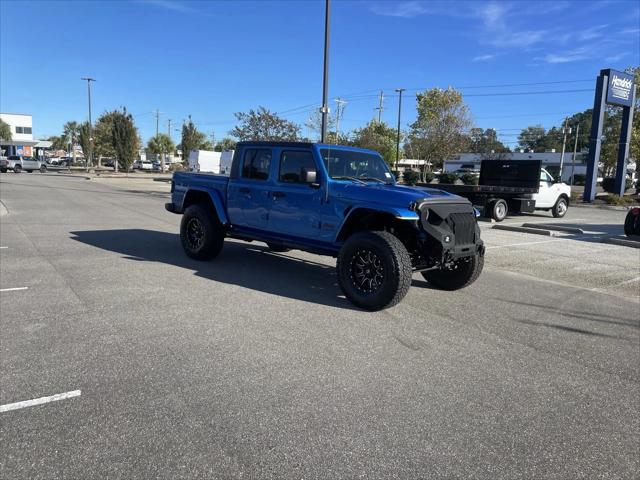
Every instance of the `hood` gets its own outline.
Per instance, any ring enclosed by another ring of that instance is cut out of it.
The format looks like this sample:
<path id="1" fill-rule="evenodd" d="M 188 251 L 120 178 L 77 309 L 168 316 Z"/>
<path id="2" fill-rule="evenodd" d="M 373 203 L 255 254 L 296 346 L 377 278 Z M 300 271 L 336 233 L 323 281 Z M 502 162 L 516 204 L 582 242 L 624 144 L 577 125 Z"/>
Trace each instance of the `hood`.
<path id="1" fill-rule="evenodd" d="M 361 202 L 373 203 L 397 207 L 406 208 L 413 202 L 417 200 L 435 198 L 441 199 L 462 200 L 459 196 L 443 191 L 432 188 L 420 187 L 413 187 L 402 185 L 398 185 L 370 184 L 364 185 L 352 183 L 345 184 L 341 183 L 335 183 L 331 185 L 332 194 L 339 198 Z"/>

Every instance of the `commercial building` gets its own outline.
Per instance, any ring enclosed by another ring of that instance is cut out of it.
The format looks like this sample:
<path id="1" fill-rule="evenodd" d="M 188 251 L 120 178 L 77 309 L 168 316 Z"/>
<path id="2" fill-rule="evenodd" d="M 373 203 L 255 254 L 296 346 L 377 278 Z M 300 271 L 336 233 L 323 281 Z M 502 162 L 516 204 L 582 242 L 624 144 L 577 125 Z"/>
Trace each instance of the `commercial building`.
<path id="1" fill-rule="evenodd" d="M 27 114 L 4 113 L 0 113 L 0 119 L 9 125 L 12 137 L 11 140 L 5 139 L 0 139 L 0 155 L 5 156 L 14 155 L 18 155 L 40 157 L 44 156 L 44 150 L 51 147 L 51 142 L 48 141 L 34 140 L 33 133 L 32 116 Z"/>

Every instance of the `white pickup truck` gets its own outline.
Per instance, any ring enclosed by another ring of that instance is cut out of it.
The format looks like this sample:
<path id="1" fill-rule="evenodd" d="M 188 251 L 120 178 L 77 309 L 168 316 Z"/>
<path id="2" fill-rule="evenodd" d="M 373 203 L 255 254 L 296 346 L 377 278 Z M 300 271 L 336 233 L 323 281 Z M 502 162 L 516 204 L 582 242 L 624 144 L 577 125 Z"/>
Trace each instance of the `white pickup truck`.
<path id="1" fill-rule="evenodd" d="M 42 173 L 46 172 L 47 168 L 45 163 L 31 157 L 9 155 L 6 159 L 0 159 L 0 172 L 5 173 L 9 170 L 11 170 L 15 173 L 21 173 L 23 170 L 29 173 L 35 170 L 38 170 Z"/>

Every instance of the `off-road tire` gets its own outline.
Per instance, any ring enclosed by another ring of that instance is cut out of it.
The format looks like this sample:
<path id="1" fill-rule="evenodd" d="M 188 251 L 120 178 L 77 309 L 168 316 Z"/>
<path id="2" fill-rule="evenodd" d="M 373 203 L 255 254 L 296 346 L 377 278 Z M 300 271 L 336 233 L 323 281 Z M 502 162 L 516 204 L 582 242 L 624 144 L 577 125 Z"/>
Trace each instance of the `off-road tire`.
<path id="1" fill-rule="evenodd" d="M 290 248 L 285 247 L 272 243 L 267 243 L 267 245 L 271 251 L 278 253 L 282 253 L 287 252 L 291 250 Z"/>
<path id="2" fill-rule="evenodd" d="M 422 272 L 423 278 L 431 284 L 441 289 L 451 291 L 460 289 L 468 286 L 477 280 L 483 270 L 484 260 L 484 256 L 477 254 L 473 256 L 461 259 L 455 262 L 455 268 L 451 270 L 447 269 L 433 270 Z"/>
<path id="3" fill-rule="evenodd" d="M 508 213 L 508 206 L 505 200 L 501 199 L 496 200 L 492 201 L 486 206 L 485 211 L 485 217 L 491 218 L 498 222 L 503 221 L 506 217 Z"/>
<path id="4" fill-rule="evenodd" d="M 390 233 L 382 231 L 366 231 L 356 233 L 349 237 L 339 252 L 337 263 L 337 274 L 340 287 L 347 298 L 355 305 L 367 310 L 374 311 L 392 307 L 401 301 L 409 290 L 412 278 L 412 264 L 407 250 L 400 240 Z M 374 259 L 376 279 L 369 281 L 369 292 L 355 279 L 359 272 L 364 274 L 364 270 L 359 270 L 359 260 L 363 255 Z M 373 255 L 368 255 L 362 252 L 369 252 Z M 377 274 L 381 272 L 378 279 Z M 375 282 L 375 289 L 372 282 Z"/>
<path id="5" fill-rule="evenodd" d="M 183 248 L 186 254 L 190 257 L 197 260 L 208 260 L 214 258 L 219 254 L 223 247 L 225 235 L 224 228 L 217 218 L 212 214 L 207 206 L 202 204 L 195 204 L 188 207 L 184 212 L 181 223 L 180 236 Z"/>
<path id="6" fill-rule="evenodd" d="M 629 210 L 626 216 L 624 226 L 624 231 L 626 236 L 640 236 L 640 214 L 634 215 L 633 210 Z"/>
<path id="7" fill-rule="evenodd" d="M 568 209 L 568 201 L 566 197 L 562 196 L 558 198 L 555 204 L 551 210 L 553 217 L 560 218 L 564 217 Z"/>

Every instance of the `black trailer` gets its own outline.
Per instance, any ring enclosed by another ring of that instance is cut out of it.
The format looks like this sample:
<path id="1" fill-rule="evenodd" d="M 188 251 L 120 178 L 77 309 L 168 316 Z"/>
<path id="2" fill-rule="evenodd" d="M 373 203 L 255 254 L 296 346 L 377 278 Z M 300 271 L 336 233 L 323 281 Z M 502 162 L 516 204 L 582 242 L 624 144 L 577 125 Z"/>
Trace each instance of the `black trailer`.
<path id="1" fill-rule="evenodd" d="M 495 219 L 498 222 L 504 220 L 508 213 L 532 213 L 535 209 L 535 201 L 532 196 L 539 191 L 541 164 L 541 160 L 483 160 L 481 164 L 480 175 L 478 185 L 440 184 L 436 186 L 432 184 L 424 185 L 457 194 L 470 200 L 472 204 L 482 209 L 483 216 Z"/>

